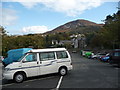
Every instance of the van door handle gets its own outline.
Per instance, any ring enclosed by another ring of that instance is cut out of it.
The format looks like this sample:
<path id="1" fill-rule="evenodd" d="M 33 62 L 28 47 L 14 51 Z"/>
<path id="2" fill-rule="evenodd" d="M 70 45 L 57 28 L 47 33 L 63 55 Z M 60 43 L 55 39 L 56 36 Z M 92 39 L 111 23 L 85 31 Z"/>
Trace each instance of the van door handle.
<path id="1" fill-rule="evenodd" d="M 42 64 L 41 60 L 40 63 L 41 64 Z"/>
<path id="2" fill-rule="evenodd" d="M 38 65 L 38 62 L 37 63 Z"/>

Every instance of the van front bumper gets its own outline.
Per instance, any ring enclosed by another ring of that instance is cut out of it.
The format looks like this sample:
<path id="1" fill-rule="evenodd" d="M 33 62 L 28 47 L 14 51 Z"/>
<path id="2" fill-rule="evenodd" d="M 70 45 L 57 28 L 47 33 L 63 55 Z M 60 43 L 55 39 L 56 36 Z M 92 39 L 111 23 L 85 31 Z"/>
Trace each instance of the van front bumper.
<path id="1" fill-rule="evenodd" d="M 5 72 L 7 73 L 3 73 L 3 79 L 5 79 L 9 80 L 13 79 L 13 73 L 9 72 Z"/>
<path id="2" fill-rule="evenodd" d="M 69 67 L 68 65 L 68 70 L 72 70 L 73 68 L 73 66 L 71 64 Z"/>

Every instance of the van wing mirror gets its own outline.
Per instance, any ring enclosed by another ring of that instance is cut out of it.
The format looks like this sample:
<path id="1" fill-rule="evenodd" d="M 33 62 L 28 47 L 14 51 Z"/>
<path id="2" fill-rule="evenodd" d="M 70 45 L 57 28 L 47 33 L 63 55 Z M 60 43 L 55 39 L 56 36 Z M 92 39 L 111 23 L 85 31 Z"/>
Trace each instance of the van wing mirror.
<path id="1" fill-rule="evenodd" d="M 23 59 L 22 62 L 23 63 L 27 62 L 26 59 Z"/>
<path id="2" fill-rule="evenodd" d="M 24 59 L 22 62 L 23 63 L 25 63 Z"/>

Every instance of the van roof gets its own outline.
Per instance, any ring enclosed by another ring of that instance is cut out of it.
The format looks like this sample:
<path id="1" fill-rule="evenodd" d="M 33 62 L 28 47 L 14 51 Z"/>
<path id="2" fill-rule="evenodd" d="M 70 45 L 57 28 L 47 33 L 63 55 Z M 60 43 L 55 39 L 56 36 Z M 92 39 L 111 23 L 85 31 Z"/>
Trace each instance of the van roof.
<path id="1" fill-rule="evenodd" d="M 65 51 L 67 49 L 63 48 L 48 48 L 46 49 L 33 49 L 29 51 L 32 52 L 44 52 L 57 51 Z"/>

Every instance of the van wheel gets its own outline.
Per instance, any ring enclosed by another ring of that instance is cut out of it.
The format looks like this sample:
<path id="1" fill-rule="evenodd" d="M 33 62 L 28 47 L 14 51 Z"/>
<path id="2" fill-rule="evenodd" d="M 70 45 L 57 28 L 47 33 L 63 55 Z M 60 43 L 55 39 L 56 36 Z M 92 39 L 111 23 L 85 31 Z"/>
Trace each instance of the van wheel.
<path id="1" fill-rule="evenodd" d="M 25 79 L 25 74 L 23 73 L 17 73 L 16 75 L 15 73 L 14 80 L 16 83 L 22 83 Z"/>
<path id="2" fill-rule="evenodd" d="M 61 76 L 65 76 L 67 73 L 67 68 L 63 67 L 59 69 L 59 73 Z"/>

